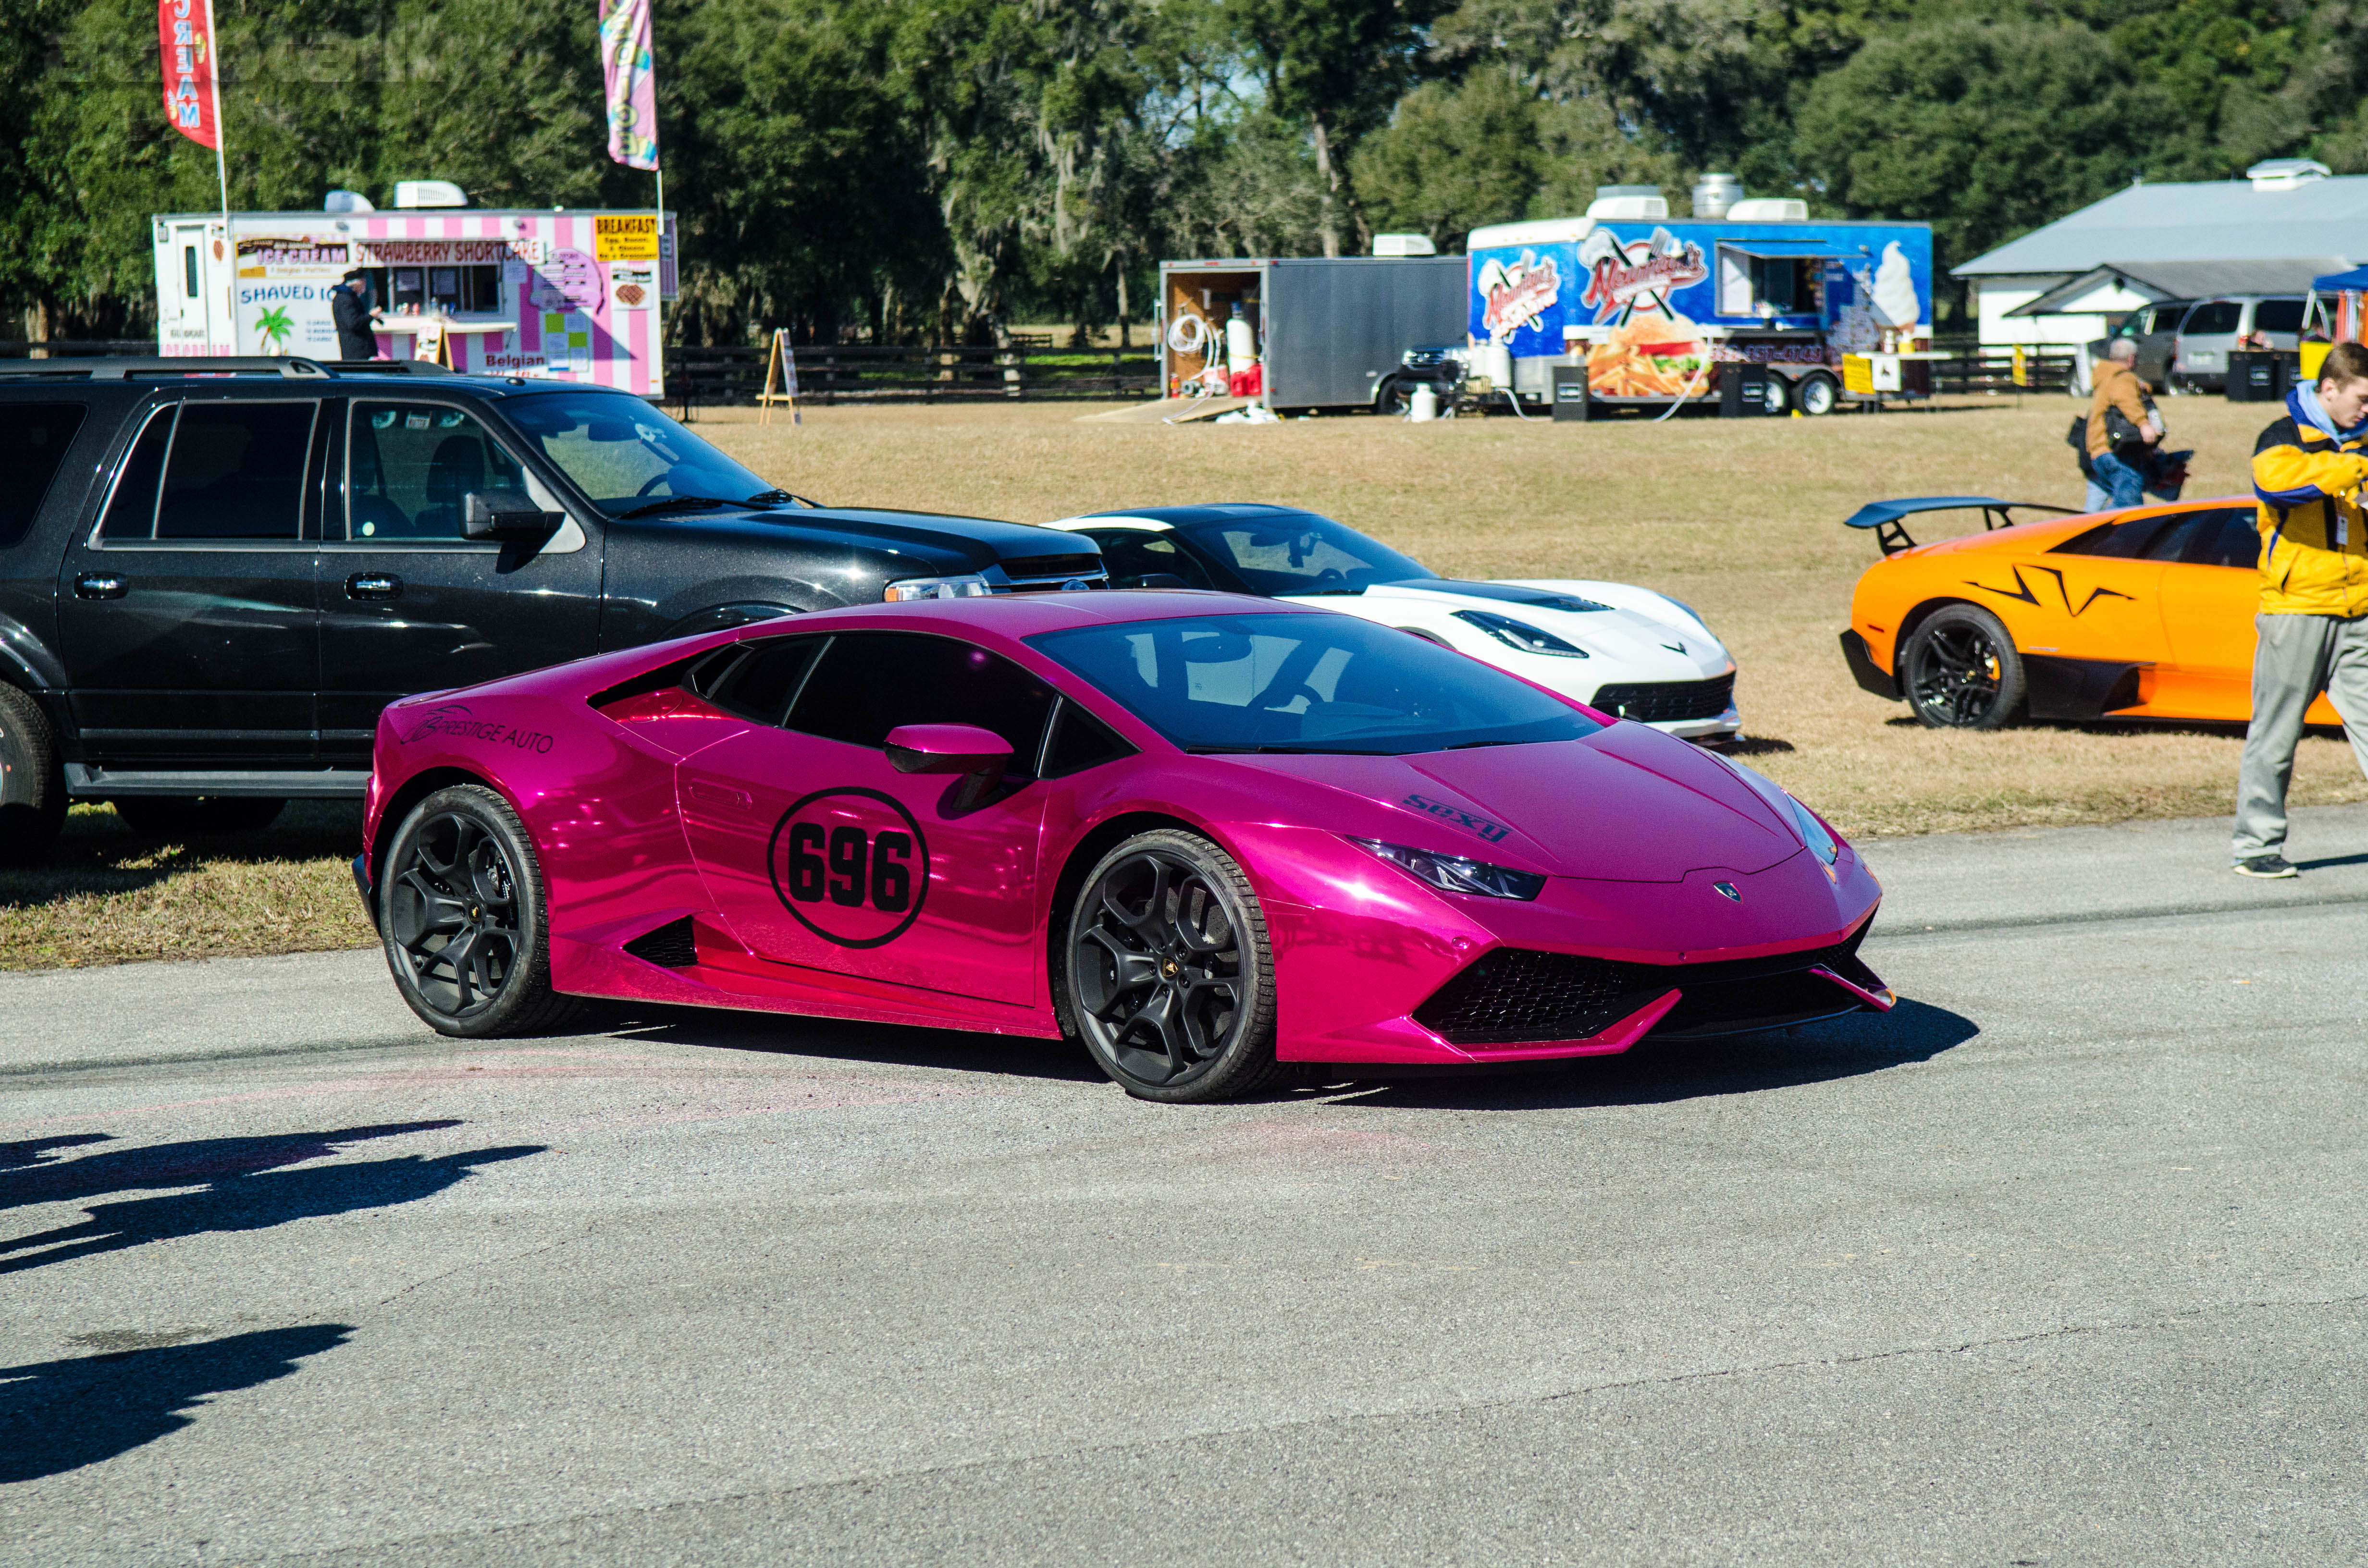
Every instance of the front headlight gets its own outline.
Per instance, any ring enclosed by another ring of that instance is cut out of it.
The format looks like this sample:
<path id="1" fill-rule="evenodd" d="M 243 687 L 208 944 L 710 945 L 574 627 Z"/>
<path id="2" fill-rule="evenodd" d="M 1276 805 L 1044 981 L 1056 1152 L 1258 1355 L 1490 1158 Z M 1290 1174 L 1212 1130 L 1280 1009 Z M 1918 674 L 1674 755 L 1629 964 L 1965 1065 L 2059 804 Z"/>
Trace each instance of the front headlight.
<path id="1" fill-rule="evenodd" d="M 1528 901 L 1535 900 L 1545 888 L 1545 877 L 1468 858 L 1371 839 L 1349 837 L 1348 841 L 1373 855 L 1406 870 L 1429 885 L 1445 892 Z"/>
<path id="2" fill-rule="evenodd" d="M 1503 615 L 1475 610 L 1458 610 L 1452 613 L 1453 618 L 1480 630 L 1497 642 L 1523 652 L 1552 656 L 1589 657 L 1586 651 L 1534 626 Z"/>
<path id="3" fill-rule="evenodd" d="M 1823 864 L 1830 867 L 1838 861 L 1839 845 L 1816 815 L 1774 781 L 1754 769 L 1720 752 L 1708 753 L 1728 767 L 1794 824 L 1804 843 Z"/>
<path id="4" fill-rule="evenodd" d="M 883 601 L 892 603 L 933 599 L 951 599 L 992 595 L 992 586 L 985 578 L 977 574 L 904 579 L 888 584 L 883 591 Z"/>

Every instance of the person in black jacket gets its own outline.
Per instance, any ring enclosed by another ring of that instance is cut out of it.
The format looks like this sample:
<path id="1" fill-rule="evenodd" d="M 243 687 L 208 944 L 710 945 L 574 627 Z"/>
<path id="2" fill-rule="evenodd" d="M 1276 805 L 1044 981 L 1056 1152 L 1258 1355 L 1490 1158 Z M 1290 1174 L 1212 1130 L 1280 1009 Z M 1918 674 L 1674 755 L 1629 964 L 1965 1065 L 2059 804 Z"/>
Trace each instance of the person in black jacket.
<path id="1" fill-rule="evenodd" d="M 332 315 L 338 340 L 339 360 L 368 360 L 377 357 L 376 338 L 371 329 L 380 320 L 370 305 L 370 279 L 366 271 L 357 268 L 347 273 L 332 292 Z"/>

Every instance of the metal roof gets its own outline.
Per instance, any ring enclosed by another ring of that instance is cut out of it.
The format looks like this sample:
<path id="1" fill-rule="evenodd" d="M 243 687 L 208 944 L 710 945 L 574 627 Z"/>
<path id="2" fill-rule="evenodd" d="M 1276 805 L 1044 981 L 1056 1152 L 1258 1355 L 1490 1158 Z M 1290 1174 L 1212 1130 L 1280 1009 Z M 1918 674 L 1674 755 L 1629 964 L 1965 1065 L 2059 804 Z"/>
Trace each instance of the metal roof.
<path id="1" fill-rule="evenodd" d="M 2135 185 L 1951 269 L 1959 278 L 2081 273 L 2123 257 L 2130 266 L 2164 262 L 2267 261 L 2305 256 L 2368 258 L 2368 176 L 2309 179 L 2289 188 L 2263 189 L 2248 180 Z"/>
<path id="2" fill-rule="evenodd" d="M 2163 300 L 2205 298 L 2225 294 L 2302 295 L 2319 275 L 2343 269 L 2343 263 L 2327 257 L 2222 261 L 2110 262 L 2072 278 L 2026 303 L 2004 312 L 2011 318 L 2063 312 L 2069 304 L 2109 282 L 2131 284 Z"/>

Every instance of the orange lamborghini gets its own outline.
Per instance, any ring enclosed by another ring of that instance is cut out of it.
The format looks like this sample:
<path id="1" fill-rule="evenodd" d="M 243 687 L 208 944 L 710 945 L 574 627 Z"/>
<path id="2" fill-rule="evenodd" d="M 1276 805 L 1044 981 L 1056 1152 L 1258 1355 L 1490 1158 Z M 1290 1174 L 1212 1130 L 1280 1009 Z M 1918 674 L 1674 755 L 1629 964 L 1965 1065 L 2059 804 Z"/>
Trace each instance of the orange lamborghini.
<path id="1" fill-rule="evenodd" d="M 1846 518 L 1849 527 L 1874 529 L 1884 556 L 1860 577 L 1841 649 L 1861 687 L 1891 700 L 1906 700 L 1920 722 L 1937 727 L 1995 729 L 2021 720 L 2170 719 L 2248 722 L 2260 546 L 2251 498 L 2226 497 L 2073 516 L 2068 509 L 1960 495 L 1876 502 Z M 1909 538 L 1903 520 L 1918 513 L 1979 509 L 1987 531 L 1922 546 Z M 2308 710 L 2307 722 L 2332 725 L 2340 722 L 2323 695 Z"/>

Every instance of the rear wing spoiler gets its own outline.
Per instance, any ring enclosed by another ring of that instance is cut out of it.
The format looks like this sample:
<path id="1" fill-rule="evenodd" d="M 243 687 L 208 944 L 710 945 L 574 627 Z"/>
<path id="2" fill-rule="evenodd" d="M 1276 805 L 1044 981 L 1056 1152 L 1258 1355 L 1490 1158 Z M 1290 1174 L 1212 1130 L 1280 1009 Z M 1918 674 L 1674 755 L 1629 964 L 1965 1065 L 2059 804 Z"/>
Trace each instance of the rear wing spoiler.
<path id="1" fill-rule="evenodd" d="M 2018 521 L 2011 514 L 2018 511 L 2066 516 L 2078 515 L 2076 508 L 2032 503 L 2012 502 L 1984 496 L 1933 496 L 1893 499 L 1868 504 L 1844 520 L 1846 528 L 1875 529 L 1881 551 L 1886 557 L 1915 546 L 1901 519 L 1912 514 L 1950 510 L 1978 509 L 1984 514 L 1985 531 L 2012 526 Z"/>

